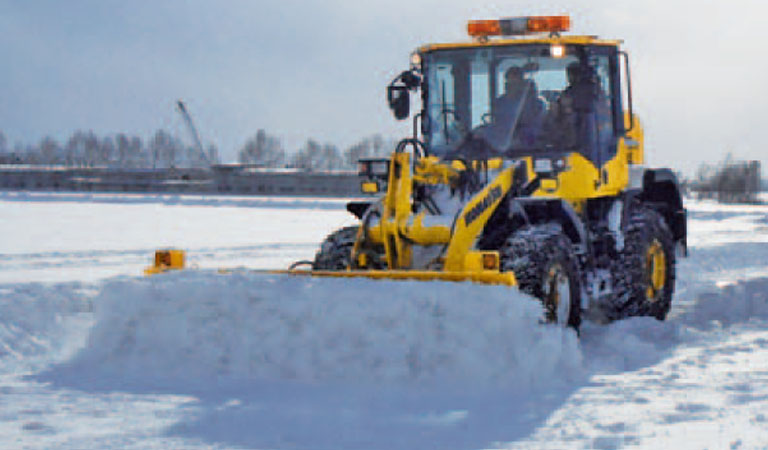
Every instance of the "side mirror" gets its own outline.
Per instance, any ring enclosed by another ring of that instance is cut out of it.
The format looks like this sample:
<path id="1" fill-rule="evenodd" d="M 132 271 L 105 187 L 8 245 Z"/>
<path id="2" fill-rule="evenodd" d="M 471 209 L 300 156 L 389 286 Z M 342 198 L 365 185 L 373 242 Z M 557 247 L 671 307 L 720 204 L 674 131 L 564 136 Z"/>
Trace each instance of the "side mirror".
<path id="1" fill-rule="evenodd" d="M 404 120 L 409 116 L 410 108 L 410 98 L 407 86 L 402 86 L 390 85 L 387 89 L 387 98 L 389 106 L 397 120 Z"/>
<path id="2" fill-rule="evenodd" d="M 421 84 L 421 77 L 413 70 L 407 70 L 398 75 L 390 84 L 387 89 L 387 99 L 389 106 L 397 120 L 403 120 L 408 117 L 410 110 L 410 102 L 409 91 L 417 89 Z"/>

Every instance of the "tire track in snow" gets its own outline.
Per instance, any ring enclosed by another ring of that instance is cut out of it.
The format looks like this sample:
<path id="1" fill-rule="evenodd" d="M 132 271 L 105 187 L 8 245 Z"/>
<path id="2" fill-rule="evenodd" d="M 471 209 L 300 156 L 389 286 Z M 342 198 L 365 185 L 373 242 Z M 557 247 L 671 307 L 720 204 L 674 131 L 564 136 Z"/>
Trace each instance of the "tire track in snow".
<path id="1" fill-rule="evenodd" d="M 581 344 L 585 363 L 593 375 L 589 383 L 577 391 L 534 433 L 526 439 L 499 448 L 567 448 L 577 446 L 596 448 L 617 448 L 627 446 L 650 448 L 669 447 L 672 441 L 675 448 L 726 448 L 739 444 L 747 448 L 761 448 L 768 445 L 768 436 L 763 432 L 768 423 L 768 333 L 768 278 L 754 278 L 700 292 L 687 310 L 663 323 L 649 318 L 632 318 L 603 327 L 589 326 L 583 331 Z"/>

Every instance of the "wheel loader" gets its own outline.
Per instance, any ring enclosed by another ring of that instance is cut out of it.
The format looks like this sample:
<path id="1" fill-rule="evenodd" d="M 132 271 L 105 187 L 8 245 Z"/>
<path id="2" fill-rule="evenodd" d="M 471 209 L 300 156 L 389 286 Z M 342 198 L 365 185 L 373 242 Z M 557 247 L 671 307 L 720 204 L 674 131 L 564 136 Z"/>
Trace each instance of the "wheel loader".
<path id="1" fill-rule="evenodd" d="M 468 23 L 469 42 L 423 45 L 411 55 L 410 68 L 397 75 L 387 88 L 387 100 L 396 120 L 413 120 L 413 135 L 400 141 L 390 158 L 360 160 L 361 190 L 369 200 L 348 202 L 347 209 L 359 219 L 359 225 L 336 230 L 324 240 L 313 261 L 299 262 L 286 271 L 268 271 L 297 275 L 399 279 L 467 281 L 515 287 L 543 302 L 544 321 L 578 329 L 583 317 L 602 322 L 640 315 L 664 320 L 670 309 L 674 289 L 676 254 L 687 254 L 687 219 L 678 182 L 670 168 L 646 168 L 641 124 L 633 109 L 628 54 L 621 49 L 621 41 L 563 34 L 571 28 L 569 16 L 537 16 L 474 21 Z M 179 250 L 160 250 L 147 275 L 184 267 L 184 254 Z M 411 96 L 420 97 L 420 110 L 411 115 Z M 301 264 L 312 266 L 310 270 L 298 269 Z"/>
<path id="2" fill-rule="evenodd" d="M 571 26 L 569 16 L 535 16 L 468 22 L 468 42 L 423 45 L 412 54 L 409 69 L 399 74 L 387 88 L 387 100 L 397 120 L 413 120 L 413 135 L 401 141 L 388 160 L 364 160 L 360 162 L 361 189 L 370 199 L 348 203 L 347 209 L 359 219 L 359 225 L 338 230 L 324 240 L 307 274 L 323 276 L 466 281 L 514 286 L 543 302 L 545 321 L 578 328 L 583 316 L 603 322 L 641 314 L 663 320 L 669 312 L 674 289 L 676 255 L 686 253 L 686 213 L 676 177 L 669 168 L 646 168 L 641 123 L 633 111 L 628 54 L 621 49 L 621 41 L 565 34 Z M 420 109 L 411 115 L 411 96 L 420 99 Z"/>

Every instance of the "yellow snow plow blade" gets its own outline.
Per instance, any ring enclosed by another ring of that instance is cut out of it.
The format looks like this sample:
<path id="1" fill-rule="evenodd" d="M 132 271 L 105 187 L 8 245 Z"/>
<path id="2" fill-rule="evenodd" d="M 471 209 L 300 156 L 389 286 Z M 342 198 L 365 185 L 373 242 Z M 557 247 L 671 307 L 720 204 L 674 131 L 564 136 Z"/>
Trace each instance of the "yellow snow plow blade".
<path id="1" fill-rule="evenodd" d="M 272 274 L 283 274 L 303 276 L 344 278 L 358 278 L 431 281 L 436 280 L 460 282 L 461 281 L 469 281 L 486 284 L 516 286 L 517 282 L 513 272 L 499 272 L 498 267 L 498 256 L 490 258 L 496 252 L 471 252 L 465 263 L 465 270 L 461 271 L 388 270 L 361 270 L 327 271 L 293 269 L 283 270 L 250 270 L 254 272 L 260 272 Z M 185 265 L 185 251 L 176 249 L 165 249 L 155 251 L 154 264 L 144 270 L 144 275 L 153 275 L 172 270 L 182 270 Z M 237 269 L 220 269 L 219 272 L 224 273 L 232 272 Z M 490 270 L 485 267 L 496 267 Z"/>
<path id="2" fill-rule="evenodd" d="M 268 271 L 272 273 L 282 273 L 294 275 L 301 275 L 319 277 L 358 278 L 432 281 L 436 280 L 449 281 L 469 281 L 486 284 L 494 284 L 512 286 L 516 286 L 517 282 L 512 272 L 485 271 L 462 271 L 450 272 L 430 271 L 404 270 L 336 271 L 289 270 L 284 271 Z"/>
<path id="3" fill-rule="evenodd" d="M 173 249 L 155 250 L 154 264 L 144 270 L 144 275 L 151 275 L 161 273 L 170 270 L 176 270 L 183 269 L 185 265 L 185 253 L 183 250 Z"/>
<path id="4" fill-rule="evenodd" d="M 466 253 L 460 270 L 440 271 L 420 270 L 416 269 L 410 270 L 397 269 L 391 270 L 345 270 L 336 271 L 316 270 L 301 270 L 291 269 L 282 272 L 294 275 L 304 275 L 320 277 L 353 278 L 358 278 L 362 277 L 374 279 L 413 280 L 430 281 L 434 280 L 453 281 L 470 281 L 480 283 L 513 286 L 517 285 L 516 279 L 513 273 L 500 271 L 500 260 L 499 253 L 495 251 L 470 251 Z"/>

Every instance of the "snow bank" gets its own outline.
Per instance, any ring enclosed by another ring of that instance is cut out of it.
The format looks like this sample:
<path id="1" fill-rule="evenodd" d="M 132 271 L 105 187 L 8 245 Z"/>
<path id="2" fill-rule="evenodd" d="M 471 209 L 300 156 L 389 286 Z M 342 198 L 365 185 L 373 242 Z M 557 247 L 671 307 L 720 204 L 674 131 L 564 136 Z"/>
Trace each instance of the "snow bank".
<path id="1" fill-rule="evenodd" d="M 537 302 L 513 289 L 460 283 L 317 279 L 261 274 L 243 271 L 227 274 L 201 270 L 190 270 L 151 278 L 116 279 L 106 283 L 94 301 L 95 324 L 82 351 L 65 365 L 76 372 L 104 379 L 196 385 L 207 383 L 290 380 L 304 382 L 374 384 L 421 384 L 458 383 L 513 386 L 525 389 L 539 386 L 566 385 L 594 373 L 628 371 L 655 364 L 684 343 L 696 345 L 730 326 L 765 324 L 768 319 L 768 278 L 751 279 L 697 293 L 689 307 L 662 323 L 652 318 L 632 318 L 605 326 L 584 322 L 580 340 L 572 331 L 539 324 L 541 309 Z M 82 307 L 71 293 L 30 285 L 12 291 L 13 302 L 4 302 L 0 345 L 17 359 L 49 351 L 60 316 Z"/>
<path id="2" fill-rule="evenodd" d="M 76 323 L 84 324 L 81 329 L 87 329 L 90 314 L 86 314 L 91 308 L 89 288 L 78 283 L 51 285 L 32 283 L 24 284 L 0 285 L 0 372 L 17 372 L 30 369 L 42 361 L 55 360 L 65 354 L 70 353 L 78 343 L 78 334 L 70 327 Z"/>
<path id="3" fill-rule="evenodd" d="M 693 307 L 680 320 L 687 325 L 703 329 L 726 327 L 743 323 L 761 323 L 768 320 L 768 278 L 753 278 L 755 279 L 742 280 L 723 285 L 719 289 L 701 293 Z"/>
<path id="4" fill-rule="evenodd" d="M 612 372 L 633 370 L 658 362 L 682 344 L 696 344 L 708 339 L 721 339 L 720 333 L 730 327 L 747 326 L 756 326 L 763 330 L 768 319 L 768 278 L 763 277 L 737 281 L 722 286 L 702 287 L 694 293 L 690 305 L 680 315 L 672 316 L 663 322 L 647 317 L 638 317 L 615 322 L 607 326 L 585 323 L 582 327 L 581 347 L 586 364 L 594 372 L 608 371 Z"/>
<path id="5" fill-rule="evenodd" d="M 441 282 L 405 282 L 323 279 L 239 272 L 228 274 L 192 270 L 144 279 L 121 279 L 108 282 L 95 302 L 96 323 L 85 348 L 70 364 L 117 378 L 172 380 L 195 382 L 210 380 L 294 380 L 308 382 L 394 383 L 496 383 L 524 388 L 578 375 L 582 362 L 575 332 L 537 324 L 542 313 L 539 303 L 515 290 L 503 287 Z"/>

